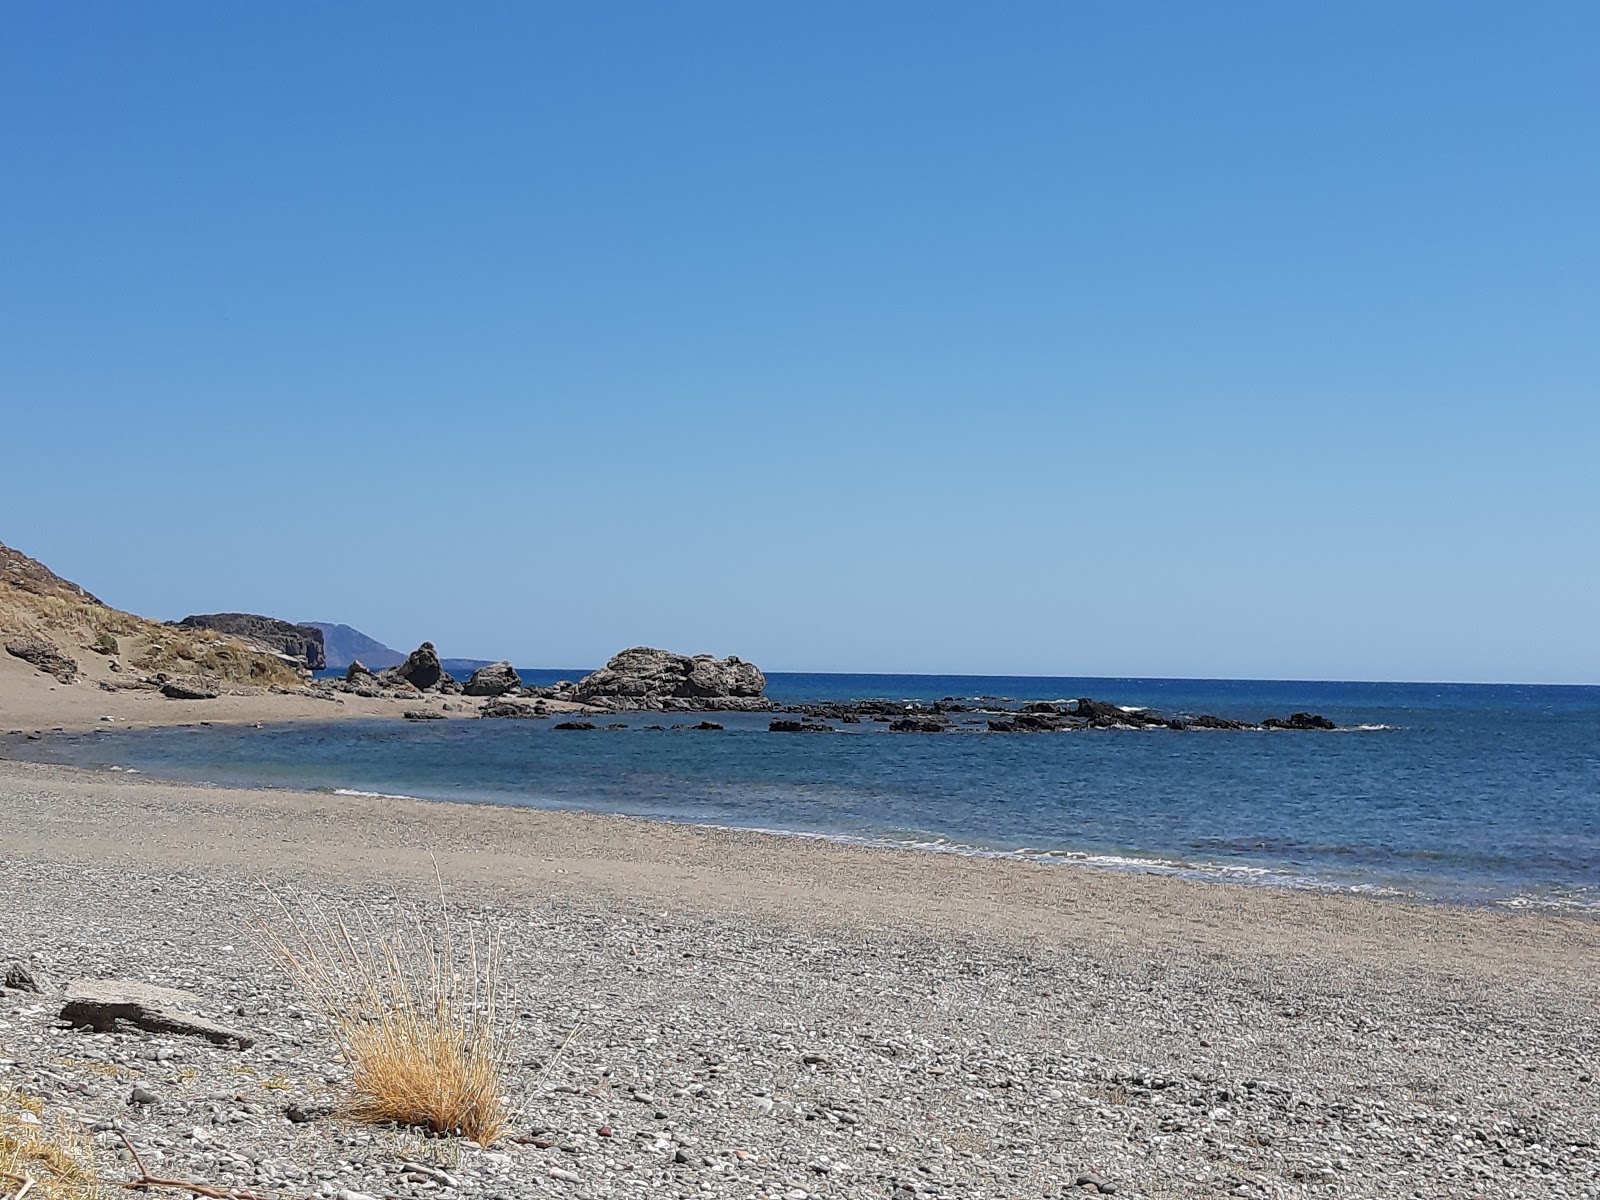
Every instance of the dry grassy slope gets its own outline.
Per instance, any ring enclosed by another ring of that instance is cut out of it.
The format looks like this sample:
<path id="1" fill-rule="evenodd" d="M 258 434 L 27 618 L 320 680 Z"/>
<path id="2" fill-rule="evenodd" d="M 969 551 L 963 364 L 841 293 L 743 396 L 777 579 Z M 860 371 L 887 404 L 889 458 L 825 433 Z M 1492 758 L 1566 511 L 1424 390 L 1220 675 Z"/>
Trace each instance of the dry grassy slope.
<path id="1" fill-rule="evenodd" d="M 110 671 L 95 668 L 114 657 L 135 670 L 211 680 L 226 685 L 302 687 L 301 673 L 271 650 L 208 631 L 180 629 L 112 608 L 75 583 L 61 578 L 41 563 L 0 542 L 0 642 L 20 634 L 41 638 L 78 663 L 88 677 L 97 678 Z M 106 638 L 115 639 L 116 653 L 106 653 L 111 644 Z"/>

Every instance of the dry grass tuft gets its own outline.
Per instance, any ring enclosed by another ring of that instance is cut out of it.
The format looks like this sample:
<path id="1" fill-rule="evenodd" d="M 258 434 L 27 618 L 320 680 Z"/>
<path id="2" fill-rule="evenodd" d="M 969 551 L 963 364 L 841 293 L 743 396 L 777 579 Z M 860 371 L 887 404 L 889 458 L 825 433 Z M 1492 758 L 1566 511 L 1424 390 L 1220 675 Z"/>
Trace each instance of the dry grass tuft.
<path id="1" fill-rule="evenodd" d="M 280 926 L 260 925 L 263 937 L 288 967 L 311 1006 L 330 1022 L 353 1076 L 342 1114 L 354 1120 L 417 1127 L 437 1134 L 463 1136 L 485 1147 L 500 1139 L 509 1119 L 504 1092 L 510 1046 L 498 1022 L 499 950 L 493 932 L 483 937 L 469 929 L 465 941 L 459 943 L 441 899 L 441 918 L 432 928 L 419 917 L 412 928 L 380 933 L 366 916 L 353 926 L 342 916 L 317 909 L 296 914 L 283 905 Z"/>
<path id="2" fill-rule="evenodd" d="M 0 1194 L 13 1199 L 21 1195 L 30 1200 L 100 1200 L 112 1193 L 100 1183 L 93 1165 L 92 1154 L 84 1136 L 63 1122 L 50 1123 L 41 1115 L 40 1105 L 13 1092 L 0 1096 Z"/>

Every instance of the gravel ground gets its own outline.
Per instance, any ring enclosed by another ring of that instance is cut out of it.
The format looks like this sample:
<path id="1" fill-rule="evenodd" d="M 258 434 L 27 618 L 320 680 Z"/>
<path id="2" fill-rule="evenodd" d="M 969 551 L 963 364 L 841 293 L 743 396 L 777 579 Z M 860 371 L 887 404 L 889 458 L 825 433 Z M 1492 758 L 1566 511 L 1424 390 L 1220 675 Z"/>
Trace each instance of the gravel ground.
<path id="1" fill-rule="evenodd" d="M 290 1196 L 1027 1197 L 1098 1191 L 1124 1196 L 1600 1196 L 1600 956 L 1596 922 L 1567 917 L 1486 914 L 1047 868 L 1033 870 L 574 816 L 403 803 L 360 812 L 333 799 L 111 782 L 80 773 L 0 763 L 0 953 L 47 977 L 45 993 L 0 989 L 0 1082 L 87 1126 L 111 1178 L 130 1177 L 120 1129 L 156 1174 Z M 499 931 L 515 1053 L 512 1136 L 489 1150 L 401 1130 L 355 1126 L 327 1114 L 347 1076 L 325 1023 L 311 1015 L 251 928 L 283 897 L 401 923 L 431 906 L 432 868 L 420 869 L 415 846 L 434 847 L 456 922 Z M 179 1036 L 65 1029 L 54 986 L 109 975 L 192 990 L 206 1013 L 258 1039 L 242 1052 Z"/>

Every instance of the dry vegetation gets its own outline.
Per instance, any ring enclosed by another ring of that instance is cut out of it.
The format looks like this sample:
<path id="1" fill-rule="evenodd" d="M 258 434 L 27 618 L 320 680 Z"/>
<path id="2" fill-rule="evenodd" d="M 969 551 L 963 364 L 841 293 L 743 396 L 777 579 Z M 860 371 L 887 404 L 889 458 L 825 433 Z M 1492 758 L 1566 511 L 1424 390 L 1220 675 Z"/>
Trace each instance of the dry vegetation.
<path id="1" fill-rule="evenodd" d="M 296 915 L 284 906 L 278 924 L 260 924 L 262 936 L 287 967 L 312 1008 L 329 1022 L 352 1073 L 342 1115 L 354 1120 L 419 1128 L 441 1135 L 463 1136 L 487 1148 L 501 1137 L 510 1117 L 505 1094 L 509 1041 L 498 1020 L 499 954 L 492 932 L 481 937 L 469 928 L 464 941 L 458 941 L 442 901 L 439 920 L 430 924 L 419 918 L 411 928 L 381 934 L 366 917 L 353 924 L 319 909 Z"/>
<path id="2" fill-rule="evenodd" d="M 236 638 L 201 630 L 180 629 L 110 607 L 79 586 L 54 574 L 42 564 L 0 543 L 0 641 L 6 635 L 30 635 L 48 640 L 69 657 L 80 658 L 84 651 L 104 655 L 121 651 L 136 669 L 180 676 L 201 676 L 223 684 L 298 687 L 304 683 L 298 670 L 275 654 L 250 647 Z"/>
<path id="3" fill-rule="evenodd" d="M 63 1122 L 50 1122 L 43 1114 L 40 1104 L 13 1092 L 0 1097 L 0 1194 L 12 1200 L 99 1200 L 111 1192 L 98 1182 L 89 1148 L 82 1135 Z"/>

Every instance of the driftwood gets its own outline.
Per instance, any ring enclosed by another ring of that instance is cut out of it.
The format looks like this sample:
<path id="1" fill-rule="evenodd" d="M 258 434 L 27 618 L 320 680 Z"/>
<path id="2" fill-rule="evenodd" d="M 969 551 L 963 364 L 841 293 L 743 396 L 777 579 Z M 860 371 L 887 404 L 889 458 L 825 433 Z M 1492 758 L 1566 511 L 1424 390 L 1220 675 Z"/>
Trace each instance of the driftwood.
<path id="1" fill-rule="evenodd" d="M 281 1196 L 238 1189 L 220 1188 L 194 1182 L 166 1179 L 152 1175 L 126 1134 L 119 1130 L 118 1135 L 129 1152 L 139 1172 L 139 1178 L 121 1183 L 121 1187 L 126 1190 L 146 1191 L 155 1188 L 183 1191 L 206 1200 L 284 1200 Z M 21 1192 L 11 1200 L 21 1200 Z"/>

